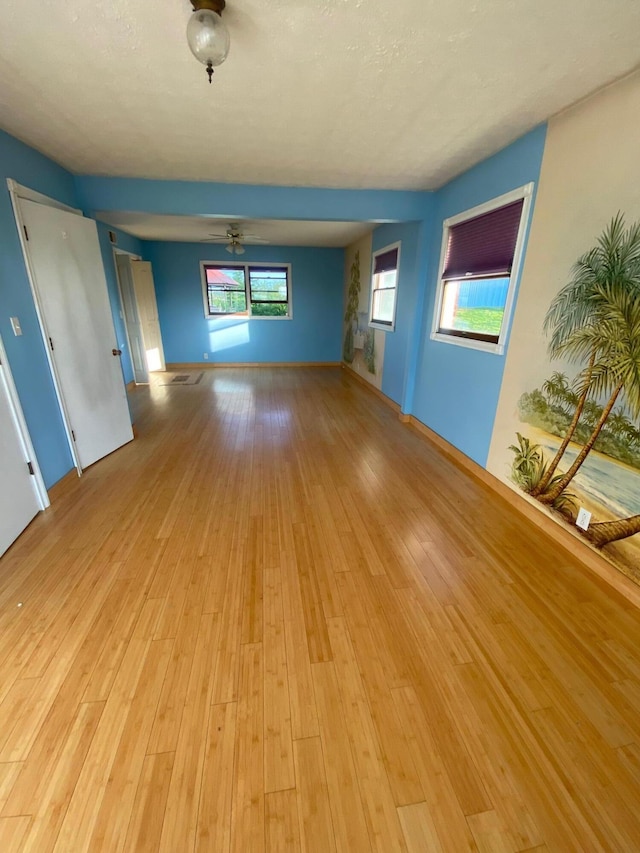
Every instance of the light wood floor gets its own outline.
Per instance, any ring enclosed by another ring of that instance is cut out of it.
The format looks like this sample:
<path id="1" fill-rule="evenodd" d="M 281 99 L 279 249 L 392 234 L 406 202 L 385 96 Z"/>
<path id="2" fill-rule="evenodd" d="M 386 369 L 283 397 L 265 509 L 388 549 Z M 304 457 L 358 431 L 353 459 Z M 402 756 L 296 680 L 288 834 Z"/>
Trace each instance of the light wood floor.
<path id="1" fill-rule="evenodd" d="M 139 438 L 62 488 L 53 508 L 34 522 L 0 562 L 0 851 L 194 851 L 257 853 L 261 851 L 487 851 L 639 851 L 640 843 L 640 616 L 636 610 L 408 428 L 383 403 L 337 369 L 232 369 L 207 372 L 200 386 L 140 388 L 131 395 Z"/>

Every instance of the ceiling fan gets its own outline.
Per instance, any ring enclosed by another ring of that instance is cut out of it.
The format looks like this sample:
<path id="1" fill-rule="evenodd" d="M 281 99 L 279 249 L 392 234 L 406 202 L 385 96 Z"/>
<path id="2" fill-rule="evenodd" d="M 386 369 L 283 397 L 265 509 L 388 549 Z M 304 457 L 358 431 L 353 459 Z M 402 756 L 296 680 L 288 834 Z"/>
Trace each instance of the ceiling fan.
<path id="1" fill-rule="evenodd" d="M 269 242 L 269 241 L 257 235 L 245 233 L 241 230 L 239 223 L 229 223 L 225 233 L 210 233 L 209 237 L 200 242 L 227 243 L 226 249 L 230 254 L 242 255 L 245 251 L 243 243 L 254 244 L 264 244 Z"/>

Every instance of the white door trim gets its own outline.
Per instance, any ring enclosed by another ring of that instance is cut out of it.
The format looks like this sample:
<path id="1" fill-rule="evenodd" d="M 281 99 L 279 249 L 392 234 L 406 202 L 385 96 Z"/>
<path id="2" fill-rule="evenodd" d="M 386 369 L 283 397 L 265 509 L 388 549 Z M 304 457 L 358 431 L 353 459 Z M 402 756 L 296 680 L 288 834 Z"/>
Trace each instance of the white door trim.
<path id="1" fill-rule="evenodd" d="M 67 211 L 82 216 L 83 214 L 81 210 L 67 205 L 21 184 L 10 178 L 7 178 L 7 185 L 12 198 L 14 196 Z"/>
<path id="2" fill-rule="evenodd" d="M 112 248 L 114 256 L 118 254 L 124 255 L 128 255 L 132 260 L 142 260 L 141 255 L 113 246 Z"/>
<path id="3" fill-rule="evenodd" d="M 40 509 L 44 510 L 50 505 L 50 501 L 38 461 L 32 443 L 17 391 L 1 336 L 0 337 L 0 381 L 4 386 L 9 403 L 9 407 L 14 421 L 19 439 L 25 456 L 25 460 L 30 462 L 33 469 L 34 485 Z"/>
<path id="4" fill-rule="evenodd" d="M 51 352 L 50 341 L 44 317 L 39 300 L 26 237 L 26 231 L 21 212 L 19 202 L 21 198 L 48 206 L 64 210 L 82 216 L 82 212 L 20 185 L 8 177 L 7 182 L 25 265 L 45 350 L 59 407 L 61 412 L 68 446 L 79 477 L 83 473 L 71 432 L 70 419 L 61 391 L 59 378 Z"/>

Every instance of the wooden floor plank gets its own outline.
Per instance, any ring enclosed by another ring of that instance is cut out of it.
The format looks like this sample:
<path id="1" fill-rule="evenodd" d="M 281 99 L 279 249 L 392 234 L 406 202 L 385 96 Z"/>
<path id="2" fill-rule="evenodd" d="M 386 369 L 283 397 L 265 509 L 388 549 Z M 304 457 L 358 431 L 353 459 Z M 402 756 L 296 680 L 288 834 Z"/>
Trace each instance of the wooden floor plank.
<path id="1" fill-rule="evenodd" d="M 267 794 L 265 798 L 266 842 L 266 853 L 299 853 L 301 847 L 298 810 L 296 792 L 295 788 L 276 791 Z"/>
<path id="2" fill-rule="evenodd" d="M 396 808 L 371 712 L 350 637 L 343 618 L 329 619 L 329 636 L 335 660 L 335 666 L 342 707 L 359 783 L 361 797 L 367 822 L 372 849 L 382 852 L 388 850 L 404 850 L 405 846 Z"/>
<path id="3" fill-rule="evenodd" d="M 264 823 L 264 743 L 263 712 L 264 692 L 263 669 L 263 652 L 261 644 L 248 644 L 241 646 L 237 712 L 236 747 L 234 770 L 231 835 L 231 850 L 235 853 L 243 853 L 248 850 L 261 853 L 265 846 Z"/>
<path id="4" fill-rule="evenodd" d="M 423 853 L 427 850 L 431 853 L 446 853 L 446 849 L 441 844 L 432 818 L 426 803 L 422 802 L 398 808 L 399 817 L 408 851 L 408 853 Z"/>
<path id="5" fill-rule="evenodd" d="M 103 711 L 68 807 L 54 850 L 67 851 L 75 845 L 81 849 L 89 846 L 116 754 L 116 748 L 126 724 L 129 712 L 151 643 L 161 609 L 158 600 L 149 600 L 144 605 L 130 643 Z"/>
<path id="6" fill-rule="evenodd" d="M 15 817 L 4 817 L 0 818 L 0 848 L 7 853 L 14 853 L 24 849 L 24 842 L 30 827 L 31 819 L 29 816 L 17 816 Z"/>
<path id="7" fill-rule="evenodd" d="M 176 746 L 159 850 L 169 853 L 178 849 L 192 850 L 195 846 L 198 822 L 198 812 L 205 755 L 206 740 L 203 736 L 208 722 L 213 680 L 213 664 L 219 626 L 219 614 L 207 614 L 200 617 L 200 624 L 189 682 L 181 718 L 179 735 Z"/>
<path id="8" fill-rule="evenodd" d="M 307 524 L 295 524 L 294 529 L 295 552 L 301 592 L 303 613 L 305 621 L 309 658 L 312 663 L 331 660 L 331 650 L 327 632 L 327 627 L 322 598 L 320 577 L 317 572 Z"/>
<path id="9" fill-rule="evenodd" d="M 112 770 L 97 818 L 92 837 L 92 843 L 104 849 L 115 851 L 123 849 L 127 834 L 129 820 L 141 774 L 156 707 L 171 655 L 173 640 L 157 640 L 152 642 L 139 680 L 116 752 Z"/>
<path id="10" fill-rule="evenodd" d="M 164 819 L 166 806 L 173 767 L 174 753 L 156 753 L 145 757 L 141 771 L 123 849 L 129 853 L 154 853 L 158 850 Z"/>
<path id="11" fill-rule="evenodd" d="M 14 815 L 4 813 L 4 809 L 7 802 L 22 771 L 24 766 L 22 762 L 14 762 L 0 764 L 0 815 L 9 816 L 15 816 L 21 813 L 21 810 Z"/>
<path id="12" fill-rule="evenodd" d="M 27 838 L 27 848 L 47 853 L 54 848 L 63 819 L 76 787 L 78 779 L 104 709 L 105 703 L 81 704 L 69 733 L 63 744 L 64 753 L 74 755 L 74 762 L 58 762 L 53 773 L 45 779 L 37 810 Z"/>
<path id="13" fill-rule="evenodd" d="M 296 788 L 301 841 L 301 850 L 305 853 L 335 853 L 336 847 L 329 802 L 327 783 L 321 743 L 318 737 L 294 741 L 294 753 L 297 784 Z"/>
<path id="14" fill-rule="evenodd" d="M 237 709 L 236 702 L 210 706 L 206 747 L 198 813 L 198 828 L 195 849 L 199 851 L 213 850 L 228 853 L 231 843 L 231 818 L 234 772 L 234 755 L 236 739 L 236 719 Z"/>
<path id="15" fill-rule="evenodd" d="M 516 849 L 513 845 L 511 837 L 505 829 L 504 825 L 495 811 L 490 811 L 474 815 L 468 816 L 467 821 L 472 831 L 477 844 L 479 853 L 516 853 Z"/>
<path id="16" fill-rule="evenodd" d="M 443 851 L 454 850 L 458 853 L 476 853 L 476 845 L 440 752 L 440 745 L 432 734 L 420 701 L 412 687 L 395 689 L 393 693 L 400 718 L 408 735 L 426 799 L 426 807 Z M 405 813 L 399 810 L 401 816 Z"/>
<path id="17" fill-rule="evenodd" d="M 307 641 L 300 586 L 295 558 L 291 552 L 282 551 L 281 577 L 283 586 L 283 610 L 285 621 L 285 639 L 287 662 L 287 670 L 291 715 L 292 738 L 300 739 L 319 735 L 318 721 Z"/>
<path id="18" fill-rule="evenodd" d="M 351 750 L 351 743 L 341 700 L 334 664 L 330 662 L 313 666 L 313 675 L 320 727 L 326 781 L 331 810 L 336 848 L 339 853 L 347 853 L 352 850 L 365 851 L 370 850 L 371 846 L 356 769 Z"/>
<path id="19" fill-rule="evenodd" d="M 282 606 L 282 584 L 280 568 L 265 568 L 264 589 L 264 752 L 265 793 L 295 788 L 291 724 L 291 709 L 289 691 L 284 617 Z"/>

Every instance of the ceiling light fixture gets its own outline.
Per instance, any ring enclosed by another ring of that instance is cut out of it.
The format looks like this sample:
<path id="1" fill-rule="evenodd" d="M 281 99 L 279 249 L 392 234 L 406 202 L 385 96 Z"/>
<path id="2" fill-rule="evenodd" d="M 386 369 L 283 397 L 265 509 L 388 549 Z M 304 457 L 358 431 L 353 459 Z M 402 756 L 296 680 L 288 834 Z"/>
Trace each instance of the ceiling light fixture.
<path id="1" fill-rule="evenodd" d="M 222 64 L 228 55 L 230 44 L 230 35 L 220 16 L 226 4 L 225 0 L 191 0 L 194 11 L 189 20 L 187 27 L 187 40 L 190 48 L 195 57 L 206 66 L 206 70 L 211 84 L 214 67 Z"/>
<path id="2" fill-rule="evenodd" d="M 238 238 L 232 238 L 228 245 L 225 247 L 227 252 L 237 255 L 241 255 L 245 253 L 245 249 L 240 243 Z"/>

